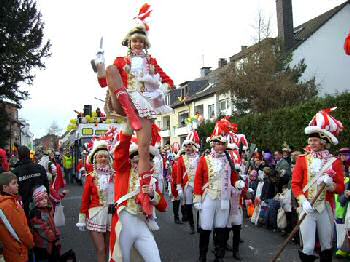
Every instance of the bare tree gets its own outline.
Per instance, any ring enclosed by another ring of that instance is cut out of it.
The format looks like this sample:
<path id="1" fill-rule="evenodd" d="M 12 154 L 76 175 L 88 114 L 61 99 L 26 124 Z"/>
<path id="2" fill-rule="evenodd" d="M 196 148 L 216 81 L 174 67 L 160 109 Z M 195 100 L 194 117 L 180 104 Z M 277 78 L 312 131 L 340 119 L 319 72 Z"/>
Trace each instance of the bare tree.
<path id="1" fill-rule="evenodd" d="M 258 43 L 267 38 L 271 37 L 271 20 L 270 18 L 266 19 L 261 9 L 259 9 L 258 12 L 255 24 L 253 25 L 252 26 L 255 31 L 256 32 L 252 38 L 254 43 Z"/>

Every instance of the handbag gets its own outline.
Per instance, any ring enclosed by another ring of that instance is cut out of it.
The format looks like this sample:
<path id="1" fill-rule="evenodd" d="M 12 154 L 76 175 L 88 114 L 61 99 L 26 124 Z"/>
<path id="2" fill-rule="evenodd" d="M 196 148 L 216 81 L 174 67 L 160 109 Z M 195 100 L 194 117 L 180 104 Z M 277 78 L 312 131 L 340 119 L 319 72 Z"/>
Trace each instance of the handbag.
<path id="1" fill-rule="evenodd" d="M 251 223 L 256 224 L 258 220 L 259 216 L 260 209 L 260 205 L 256 205 L 258 206 L 255 206 L 253 214 L 250 220 L 251 220 Z"/>
<path id="2" fill-rule="evenodd" d="M 54 222 L 56 227 L 64 226 L 65 224 L 65 217 L 63 209 L 64 207 L 60 202 L 60 204 L 56 206 L 54 214 Z"/>
<path id="3" fill-rule="evenodd" d="M 277 227 L 280 229 L 285 229 L 287 226 L 286 214 L 283 208 L 279 208 L 278 210 L 277 221 Z"/>

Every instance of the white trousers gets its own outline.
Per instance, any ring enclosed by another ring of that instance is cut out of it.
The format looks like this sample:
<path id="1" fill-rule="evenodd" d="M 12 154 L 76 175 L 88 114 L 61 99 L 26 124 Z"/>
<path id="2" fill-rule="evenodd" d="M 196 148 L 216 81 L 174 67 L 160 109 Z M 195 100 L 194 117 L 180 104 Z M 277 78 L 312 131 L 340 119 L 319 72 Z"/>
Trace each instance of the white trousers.
<path id="1" fill-rule="evenodd" d="M 145 262 L 161 262 L 158 248 L 153 235 L 144 221 L 137 216 L 131 214 L 126 211 L 122 211 L 120 215 L 120 220 L 122 225 L 122 229 L 120 235 L 120 244 L 122 252 L 123 258 L 123 262 L 130 262 L 131 251 L 133 244 L 139 253 L 143 258 Z"/>
<path id="2" fill-rule="evenodd" d="M 330 216 L 329 212 L 326 207 L 321 213 L 315 212 L 307 214 L 304 220 L 300 226 L 300 230 L 302 238 L 303 248 L 302 252 L 308 255 L 313 255 L 315 246 L 315 237 L 316 229 L 317 227 L 318 237 L 321 247 L 321 251 L 333 248 L 332 247 L 333 225 Z"/>
<path id="3" fill-rule="evenodd" d="M 189 185 L 188 185 L 185 190 L 185 204 L 193 204 L 193 187 Z"/>
<path id="4" fill-rule="evenodd" d="M 214 228 L 226 228 L 226 227 L 228 223 L 229 213 L 229 209 L 221 209 L 221 200 L 218 199 L 214 199 L 216 200 L 211 199 L 209 195 L 206 195 L 202 203 L 202 208 L 200 211 L 200 225 L 203 230 L 212 230 L 214 225 Z"/>

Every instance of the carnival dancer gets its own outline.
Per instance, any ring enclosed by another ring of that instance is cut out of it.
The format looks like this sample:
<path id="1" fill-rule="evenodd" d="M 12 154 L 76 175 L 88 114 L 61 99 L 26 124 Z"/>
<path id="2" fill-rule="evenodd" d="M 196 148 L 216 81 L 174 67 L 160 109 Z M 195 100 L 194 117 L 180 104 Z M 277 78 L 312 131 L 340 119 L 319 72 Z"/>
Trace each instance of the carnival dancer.
<path id="1" fill-rule="evenodd" d="M 177 180 L 177 173 L 178 163 L 178 159 L 181 155 L 182 151 L 181 149 L 176 156 L 175 159 L 171 160 L 170 161 L 170 168 L 169 168 L 171 173 L 170 182 L 170 189 L 172 200 L 173 207 L 174 221 L 177 224 L 183 224 L 179 218 L 179 209 L 181 202 L 180 197 L 176 188 Z"/>
<path id="2" fill-rule="evenodd" d="M 137 25 L 129 31 L 121 44 L 129 49 L 126 57 L 117 57 L 112 65 L 105 70 L 104 65 L 103 51 L 99 52 L 94 62 L 97 70 L 97 74 L 99 83 L 103 87 L 108 85 L 109 91 L 106 101 L 106 112 L 113 112 L 122 115 L 126 115 L 131 126 L 136 132 L 139 143 L 139 162 L 138 171 L 141 178 L 140 185 L 145 185 L 150 183 L 149 177 L 152 176 L 152 169 L 149 162 L 149 150 L 151 134 L 151 124 L 158 114 L 170 113 L 172 110 L 169 106 L 165 105 L 164 95 L 169 89 L 174 87 L 173 81 L 161 68 L 154 57 L 150 56 L 148 52 L 150 45 L 148 38 L 148 32 L 149 26 L 145 23 L 145 19 L 151 15 L 150 5 L 144 4 L 141 8 L 137 17 L 136 16 Z M 141 192 L 136 200 L 142 204 L 143 211 L 146 215 L 151 216 L 153 211 L 148 194 L 144 194 Z"/>
<path id="3" fill-rule="evenodd" d="M 190 227 L 190 234 L 195 234 L 194 226 L 193 209 L 192 211 L 193 201 L 193 197 L 194 179 L 200 158 L 198 152 L 200 145 L 200 140 L 197 131 L 193 129 L 188 135 L 182 145 L 182 150 L 185 151 L 185 154 L 179 157 L 177 167 L 177 173 L 176 177 L 177 181 L 177 187 L 178 195 L 183 199 L 184 203 L 185 210 Z"/>
<path id="4" fill-rule="evenodd" d="M 229 213 L 229 203 L 232 185 L 238 179 L 238 175 L 231 168 L 228 160 L 225 154 L 227 143 L 227 136 L 229 129 L 229 122 L 222 119 L 217 122 L 213 132 L 209 140 L 211 143 L 212 149 L 209 155 L 201 157 L 199 162 L 194 181 L 194 207 L 200 211 L 200 239 L 199 248 L 200 254 L 199 261 L 206 261 L 211 230 L 214 228 L 216 237 L 216 241 L 215 253 L 216 261 L 223 261 L 225 253 L 226 241 L 226 227 L 228 223 Z"/>
<path id="5" fill-rule="evenodd" d="M 89 161 L 93 166 L 93 172 L 89 173 L 87 176 L 82 197 L 82 202 L 79 217 L 79 222 L 75 225 L 81 230 L 85 230 L 85 228 L 90 231 L 90 235 L 92 239 L 97 252 L 97 258 L 98 262 L 105 262 L 107 257 L 109 238 L 109 233 L 111 229 L 111 210 L 113 209 L 114 191 L 114 170 L 113 172 L 111 157 L 108 151 L 108 143 L 104 141 L 95 140 L 89 155 Z"/>
<path id="6" fill-rule="evenodd" d="M 141 179 L 138 174 L 139 162 L 139 148 L 136 142 L 131 143 L 132 135 L 132 129 L 123 130 L 119 135 L 119 142 L 114 152 L 115 182 L 115 212 L 113 216 L 110 247 L 110 262 L 130 262 L 131 249 L 133 245 L 146 262 L 155 262 L 160 261 L 159 251 L 153 235 L 150 230 L 156 230 L 158 228 L 154 221 L 150 220 L 149 216 L 145 215 L 140 204 L 137 204 L 136 199 L 140 191 L 150 196 L 151 203 L 159 212 L 164 212 L 167 207 L 167 203 L 157 185 L 156 180 L 150 172 L 151 183 L 140 186 L 139 180 Z M 159 154 L 159 150 L 151 145 L 149 149 L 150 154 L 148 160 L 151 167 L 153 167 L 153 157 Z"/>
<path id="7" fill-rule="evenodd" d="M 321 246 L 320 261 L 332 261 L 332 240 L 334 224 L 333 210 L 334 208 L 334 193 L 338 194 L 342 194 L 344 190 L 344 174 L 341 161 L 330 154 L 328 150 L 331 143 L 335 145 L 339 142 L 336 137 L 342 130 L 342 124 L 329 114 L 336 108 L 332 108 L 323 110 L 317 113 L 309 124 L 305 129 L 305 134 L 309 136 L 308 143 L 310 147 L 310 151 L 305 154 L 298 157 L 292 176 L 292 190 L 300 205 L 301 215 L 306 212 L 306 216 L 300 226 L 303 247 L 299 254 L 301 261 L 313 261 L 317 258 L 314 254 L 315 244 L 315 233 L 317 228 L 319 242 Z M 312 207 L 310 201 L 315 197 L 323 184 L 327 186 L 320 195 Z"/>

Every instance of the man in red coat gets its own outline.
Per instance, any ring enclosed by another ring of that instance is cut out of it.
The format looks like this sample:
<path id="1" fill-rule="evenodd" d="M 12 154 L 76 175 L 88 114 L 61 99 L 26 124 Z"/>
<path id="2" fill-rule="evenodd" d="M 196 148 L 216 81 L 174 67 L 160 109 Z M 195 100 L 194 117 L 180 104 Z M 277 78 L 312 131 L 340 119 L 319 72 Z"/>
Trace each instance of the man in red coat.
<path id="1" fill-rule="evenodd" d="M 175 159 L 170 161 L 171 169 L 170 167 L 171 173 L 171 180 L 170 185 L 171 189 L 172 201 L 173 207 L 174 221 L 176 224 L 184 224 L 180 221 L 179 216 L 180 198 L 177 191 L 176 187 L 177 169 L 178 165 L 177 160 L 178 162 L 178 155 Z"/>
<path id="2" fill-rule="evenodd" d="M 140 191 L 149 195 L 151 203 L 159 212 L 165 212 L 167 207 L 167 202 L 158 187 L 155 177 L 152 174 L 151 181 L 151 185 L 144 185 L 140 187 L 138 172 L 138 145 L 135 143 L 131 143 L 131 130 L 123 130 L 119 135 L 119 140 L 114 152 L 115 186 L 114 184 L 115 199 L 114 197 L 116 210 L 112 218 L 112 227 L 110 241 L 110 251 L 111 257 L 110 262 L 130 262 L 131 256 L 131 248 L 134 246 L 145 261 L 160 261 L 159 251 L 153 235 L 150 230 L 157 230 L 155 221 L 151 221 L 149 217 L 145 215 L 140 205 L 136 203 L 136 198 Z M 150 146 L 150 164 L 153 165 L 152 158 L 160 152 L 157 148 Z"/>
<path id="3" fill-rule="evenodd" d="M 227 143 L 227 131 L 223 122 L 219 121 L 216 125 L 213 133 L 210 139 L 212 149 L 210 154 L 200 158 L 194 181 L 194 198 L 193 202 L 196 209 L 200 210 L 200 245 L 199 243 L 200 254 L 199 261 L 206 261 L 210 234 L 214 227 L 215 232 L 215 244 L 216 242 L 215 253 L 216 261 L 223 261 L 226 245 L 226 228 L 228 224 L 229 216 L 229 204 L 232 187 L 239 176 L 231 168 L 228 160 L 225 154 Z"/>
<path id="4" fill-rule="evenodd" d="M 331 155 L 327 149 L 330 144 L 337 144 L 338 142 L 336 137 L 342 129 L 342 124 L 329 114 L 334 109 L 326 109 L 317 113 L 310 123 L 305 129 L 305 134 L 309 135 L 308 142 L 311 151 L 298 157 L 292 176 L 292 190 L 299 203 L 301 211 L 300 217 L 303 213 L 307 214 L 300 226 L 303 248 L 299 253 L 300 261 L 313 261 L 317 258 L 314 254 L 316 228 L 318 234 L 318 238 L 321 246 L 320 261 L 332 261 L 332 240 L 334 224 L 333 211 L 334 207 L 334 193 L 338 194 L 342 194 L 344 190 L 344 175 L 341 161 Z M 316 201 L 311 207 L 311 201 L 316 195 L 324 183 L 326 187 Z"/>
<path id="5" fill-rule="evenodd" d="M 182 148 L 185 152 L 185 154 L 180 156 L 178 160 L 177 171 L 177 189 L 179 196 L 183 199 L 184 205 L 184 210 L 190 226 L 190 234 L 195 234 L 194 225 L 194 221 L 192 208 L 193 204 L 193 195 L 194 179 L 197 168 L 199 161 L 199 155 L 197 152 L 199 148 L 200 141 L 198 136 L 197 131 L 191 131 L 183 143 Z"/>

